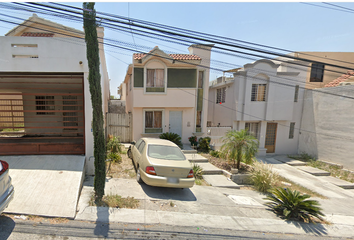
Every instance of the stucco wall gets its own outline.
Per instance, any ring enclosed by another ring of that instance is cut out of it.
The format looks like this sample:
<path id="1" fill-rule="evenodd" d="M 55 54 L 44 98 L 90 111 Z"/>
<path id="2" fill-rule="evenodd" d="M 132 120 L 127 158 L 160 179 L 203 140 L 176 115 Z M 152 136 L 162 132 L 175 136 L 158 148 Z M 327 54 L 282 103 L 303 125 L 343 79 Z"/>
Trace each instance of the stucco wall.
<path id="1" fill-rule="evenodd" d="M 299 152 L 305 152 L 315 156 L 322 160 L 341 164 L 346 168 L 354 170 L 354 161 L 353 157 L 354 153 L 354 124 L 353 126 L 354 112 L 354 86 L 339 86 L 337 87 L 318 89 L 311 91 L 307 90 L 305 95 L 304 110 L 301 125 L 301 132 L 299 142 Z"/>
<path id="2" fill-rule="evenodd" d="M 74 72 L 84 73 L 85 124 L 85 133 L 86 169 L 86 174 L 94 174 L 94 166 L 92 157 L 93 155 L 93 138 L 91 126 L 92 118 L 92 110 L 91 97 L 89 89 L 88 76 L 88 68 L 86 56 L 86 46 L 84 40 L 67 38 L 15 37 L 5 36 L 7 37 L 0 37 L 0 72 L 23 72 L 58 73 L 63 72 L 67 73 Z M 108 111 L 108 106 L 107 98 L 109 95 L 109 83 L 108 74 L 101 72 L 101 80 L 103 96 L 103 111 Z M 12 44 L 37 44 L 37 47 L 12 47 Z M 38 58 L 14 58 L 13 55 L 38 55 Z M 103 65 L 100 71 L 106 71 Z"/>

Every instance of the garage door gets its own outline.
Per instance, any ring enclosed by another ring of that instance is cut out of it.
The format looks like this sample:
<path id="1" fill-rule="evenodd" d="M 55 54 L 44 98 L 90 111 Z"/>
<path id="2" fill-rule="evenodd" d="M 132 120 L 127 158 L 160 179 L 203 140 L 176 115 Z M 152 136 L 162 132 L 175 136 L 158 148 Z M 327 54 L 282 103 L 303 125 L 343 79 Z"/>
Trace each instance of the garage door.
<path id="1" fill-rule="evenodd" d="M 37 154 L 85 154 L 84 131 L 84 106 L 83 73 L 54 73 L 50 74 L 36 73 L 26 73 L 22 74 L 14 73 L 0 73 L 0 155 Z"/>

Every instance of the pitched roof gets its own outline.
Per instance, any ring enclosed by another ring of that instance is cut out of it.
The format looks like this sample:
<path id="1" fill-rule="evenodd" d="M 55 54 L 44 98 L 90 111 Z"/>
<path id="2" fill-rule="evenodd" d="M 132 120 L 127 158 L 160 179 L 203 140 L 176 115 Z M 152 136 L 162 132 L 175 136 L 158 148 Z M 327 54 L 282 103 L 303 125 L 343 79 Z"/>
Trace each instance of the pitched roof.
<path id="1" fill-rule="evenodd" d="M 350 77 L 354 76 L 354 71 L 352 70 L 348 70 L 346 74 L 344 74 L 331 82 L 325 85 L 324 87 L 334 87 L 338 86 L 341 82 L 343 82 L 347 81 Z"/>
<path id="2" fill-rule="evenodd" d="M 191 54 L 168 54 L 172 59 L 177 60 L 201 60 L 201 58 L 199 56 Z M 150 54 L 155 50 L 158 49 L 158 46 L 154 46 L 156 47 L 150 51 L 150 52 L 146 54 L 147 53 L 134 53 L 133 55 L 133 59 L 135 60 L 139 60 Z"/>
<path id="3" fill-rule="evenodd" d="M 52 37 L 55 35 L 52 33 L 36 32 L 37 33 L 31 32 L 25 32 L 20 36 L 29 37 Z"/>

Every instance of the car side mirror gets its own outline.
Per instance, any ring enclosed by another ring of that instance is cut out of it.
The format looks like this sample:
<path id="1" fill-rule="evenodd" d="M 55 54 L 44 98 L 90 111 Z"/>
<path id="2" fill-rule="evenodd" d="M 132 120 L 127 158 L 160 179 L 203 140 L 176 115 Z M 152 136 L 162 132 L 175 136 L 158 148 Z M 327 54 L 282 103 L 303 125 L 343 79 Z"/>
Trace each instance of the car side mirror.
<path id="1" fill-rule="evenodd" d="M 132 141 L 131 144 L 134 145 L 136 144 L 136 141 Z"/>

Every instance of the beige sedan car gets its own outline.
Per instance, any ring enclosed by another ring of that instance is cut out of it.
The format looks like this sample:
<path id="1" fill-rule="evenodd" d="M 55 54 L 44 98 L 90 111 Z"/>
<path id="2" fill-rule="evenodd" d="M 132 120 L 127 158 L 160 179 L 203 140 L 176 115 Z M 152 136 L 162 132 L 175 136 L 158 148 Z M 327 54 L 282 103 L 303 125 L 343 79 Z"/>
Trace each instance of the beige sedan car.
<path id="1" fill-rule="evenodd" d="M 191 188 L 194 184 L 195 179 L 193 175 L 192 165 L 186 158 L 178 146 L 170 141 L 162 139 L 150 138 L 140 138 L 137 142 L 133 142 L 128 151 L 128 156 L 132 158 L 137 171 L 136 177 L 138 182 L 145 182 L 147 185 L 163 187 L 182 188 Z"/>

